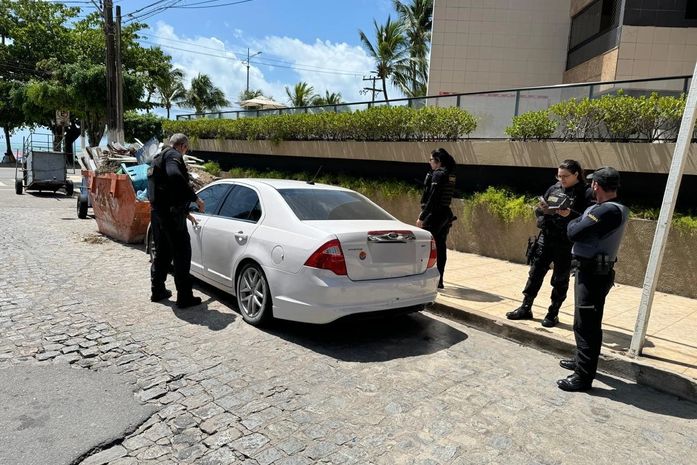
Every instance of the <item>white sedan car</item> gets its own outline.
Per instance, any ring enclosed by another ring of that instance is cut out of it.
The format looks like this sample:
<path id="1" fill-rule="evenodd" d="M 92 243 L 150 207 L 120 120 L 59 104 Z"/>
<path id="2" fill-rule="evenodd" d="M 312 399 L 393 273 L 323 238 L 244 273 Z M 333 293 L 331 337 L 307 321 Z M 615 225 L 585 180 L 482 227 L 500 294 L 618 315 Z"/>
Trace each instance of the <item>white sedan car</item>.
<path id="1" fill-rule="evenodd" d="M 257 325 L 272 317 L 310 323 L 327 323 L 348 315 L 395 310 L 418 311 L 435 300 L 439 273 L 435 267 L 436 257 L 435 243 L 428 231 L 401 222 L 362 195 L 348 189 L 299 181 L 264 179 L 227 179 L 212 183 L 198 192 L 207 207 L 204 214 L 192 211 L 199 223 L 195 226 L 188 222 L 192 248 L 191 272 L 195 277 L 236 296 L 241 316 L 250 324 Z"/>

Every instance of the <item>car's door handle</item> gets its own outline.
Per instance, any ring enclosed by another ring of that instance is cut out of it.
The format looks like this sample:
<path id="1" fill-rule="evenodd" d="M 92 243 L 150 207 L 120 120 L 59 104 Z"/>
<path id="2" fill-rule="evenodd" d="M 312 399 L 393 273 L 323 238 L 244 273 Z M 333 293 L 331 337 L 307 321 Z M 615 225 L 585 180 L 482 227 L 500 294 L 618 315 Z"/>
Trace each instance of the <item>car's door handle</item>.
<path id="1" fill-rule="evenodd" d="M 238 231 L 235 235 L 236 238 L 239 243 L 243 243 L 246 241 L 248 236 L 245 233 L 244 235 L 244 231 Z"/>
<path id="2" fill-rule="evenodd" d="M 193 229 L 197 231 L 199 231 L 201 229 L 201 225 L 198 223 L 196 223 L 192 225 Z"/>

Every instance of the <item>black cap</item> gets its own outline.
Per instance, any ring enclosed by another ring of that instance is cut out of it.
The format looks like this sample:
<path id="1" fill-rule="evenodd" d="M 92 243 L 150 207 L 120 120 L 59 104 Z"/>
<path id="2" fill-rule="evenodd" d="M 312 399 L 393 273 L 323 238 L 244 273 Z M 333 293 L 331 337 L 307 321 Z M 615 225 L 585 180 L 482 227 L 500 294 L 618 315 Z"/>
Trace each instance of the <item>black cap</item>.
<path id="1" fill-rule="evenodd" d="M 592 173 L 587 176 L 587 179 L 593 181 L 597 182 L 604 189 L 615 190 L 620 187 L 620 173 L 616 169 L 612 167 L 607 166 L 599 168 Z"/>

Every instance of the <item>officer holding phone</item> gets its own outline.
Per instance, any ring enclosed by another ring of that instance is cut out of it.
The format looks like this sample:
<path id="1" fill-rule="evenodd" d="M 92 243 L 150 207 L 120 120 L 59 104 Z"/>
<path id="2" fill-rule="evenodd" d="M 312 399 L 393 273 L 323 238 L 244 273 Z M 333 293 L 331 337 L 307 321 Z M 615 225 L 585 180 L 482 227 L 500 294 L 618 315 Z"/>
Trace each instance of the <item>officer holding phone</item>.
<path id="1" fill-rule="evenodd" d="M 523 291 L 524 299 L 521 306 L 505 314 L 509 320 L 533 319 L 532 306 L 547 273 L 553 263 L 551 304 L 541 324 L 545 327 L 552 327 L 559 323 L 558 315 L 559 310 L 566 297 L 569 285 L 571 265 L 571 243 L 567 235 L 567 226 L 572 219 L 579 217 L 591 202 L 591 191 L 586 188 L 583 175 L 583 170 L 576 160 L 566 160 L 558 166 L 557 176 L 558 182 L 548 188 L 535 210 L 537 225 L 541 230 L 536 240 L 529 248 L 528 262 L 531 265 L 527 282 Z"/>

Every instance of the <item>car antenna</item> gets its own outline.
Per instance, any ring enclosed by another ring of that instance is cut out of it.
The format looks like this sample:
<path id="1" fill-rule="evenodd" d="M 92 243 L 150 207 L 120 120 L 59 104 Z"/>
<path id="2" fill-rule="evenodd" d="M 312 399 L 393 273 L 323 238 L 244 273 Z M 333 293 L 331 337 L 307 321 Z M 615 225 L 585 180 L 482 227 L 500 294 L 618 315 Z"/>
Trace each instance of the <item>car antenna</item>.
<path id="1" fill-rule="evenodd" d="M 315 180 L 319 174 L 323 167 L 323 165 L 320 165 L 320 166 L 315 174 L 312 178 L 312 179 L 307 181 L 307 184 L 313 185 L 315 184 Z"/>

